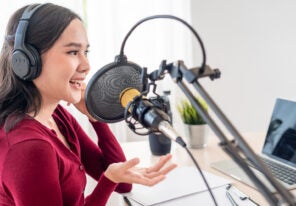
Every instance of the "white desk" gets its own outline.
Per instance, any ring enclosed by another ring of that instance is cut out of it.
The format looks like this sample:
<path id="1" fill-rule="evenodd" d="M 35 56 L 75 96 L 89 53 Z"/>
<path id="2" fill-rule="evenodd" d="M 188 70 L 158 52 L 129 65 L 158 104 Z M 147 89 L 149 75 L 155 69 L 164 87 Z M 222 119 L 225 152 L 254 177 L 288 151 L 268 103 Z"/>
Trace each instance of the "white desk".
<path id="1" fill-rule="evenodd" d="M 216 161 L 230 158 L 218 145 L 219 139 L 212 135 L 209 139 L 209 143 L 206 148 L 200 149 L 192 149 L 191 151 L 197 161 L 203 170 L 208 171 L 214 174 L 230 179 L 233 184 L 234 185 L 243 192 L 249 195 L 257 202 L 262 206 L 268 205 L 268 204 L 264 197 L 256 190 L 251 187 L 244 184 L 212 168 L 210 164 Z M 141 160 L 141 166 L 147 166 L 152 164 L 158 160 L 159 156 L 153 156 L 151 153 L 148 140 L 147 141 L 133 142 L 127 142 L 121 144 L 126 155 L 127 159 L 135 157 L 139 157 Z M 192 161 L 184 149 L 180 146 L 173 142 L 172 146 L 171 153 L 173 157 L 172 161 L 176 163 L 180 166 L 189 166 L 193 165 Z M 263 134 L 247 134 L 243 137 L 254 150 L 256 152 L 260 151 L 264 140 L 263 138 Z M 296 190 L 293 190 L 293 193 L 296 194 Z"/>

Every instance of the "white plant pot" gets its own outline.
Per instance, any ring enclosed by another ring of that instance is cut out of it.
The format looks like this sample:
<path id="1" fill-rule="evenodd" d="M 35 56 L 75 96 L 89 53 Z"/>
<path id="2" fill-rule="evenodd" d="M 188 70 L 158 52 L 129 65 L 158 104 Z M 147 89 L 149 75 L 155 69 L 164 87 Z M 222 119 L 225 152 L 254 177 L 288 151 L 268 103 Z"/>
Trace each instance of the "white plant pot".
<path id="1" fill-rule="evenodd" d="M 208 141 L 208 133 L 209 129 L 207 124 L 201 125 L 190 125 L 186 124 L 186 135 L 188 138 L 188 143 L 190 148 L 199 149 L 199 148 L 203 148 L 207 145 Z"/>

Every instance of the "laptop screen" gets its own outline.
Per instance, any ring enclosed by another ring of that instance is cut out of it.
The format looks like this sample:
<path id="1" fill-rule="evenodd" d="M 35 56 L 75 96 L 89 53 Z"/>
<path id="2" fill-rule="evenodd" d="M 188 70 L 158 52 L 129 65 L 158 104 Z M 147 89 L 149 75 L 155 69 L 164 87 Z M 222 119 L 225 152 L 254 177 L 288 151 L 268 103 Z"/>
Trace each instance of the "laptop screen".
<path id="1" fill-rule="evenodd" d="M 265 142 L 262 151 L 264 154 L 288 164 L 292 166 L 296 166 L 296 102 L 288 100 L 281 99 L 277 99 L 274 108 L 271 119 L 266 136 Z"/>

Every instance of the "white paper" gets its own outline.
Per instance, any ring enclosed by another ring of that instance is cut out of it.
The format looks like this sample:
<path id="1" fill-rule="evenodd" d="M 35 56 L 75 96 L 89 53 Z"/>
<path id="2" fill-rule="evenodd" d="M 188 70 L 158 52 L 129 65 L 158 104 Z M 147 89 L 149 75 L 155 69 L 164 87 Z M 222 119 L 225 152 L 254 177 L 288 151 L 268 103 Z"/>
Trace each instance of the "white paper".
<path id="1" fill-rule="evenodd" d="M 148 206 L 156 205 L 167 201 L 186 196 L 207 191 L 207 188 L 201 176 L 198 171 L 196 167 L 178 167 L 172 171 L 168 174 L 165 180 L 152 187 L 149 187 L 137 184 L 133 185 L 133 190 L 129 193 L 124 194 L 124 195 L 137 202 L 143 205 Z M 230 184 L 229 180 L 205 171 L 203 171 L 207 181 L 211 188 L 216 188 L 220 187 L 224 185 Z M 209 193 L 207 201 L 209 201 L 210 195 Z"/>
<path id="2" fill-rule="evenodd" d="M 152 206 L 194 206 L 199 205 L 204 206 L 202 205 L 211 206 L 215 206 L 215 205 L 208 191 L 202 191 L 204 192 L 196 193 L 191 195 L 185 196 L 176 199 L 165 201 L 167 202 L 157 203 Z M 231 202 L 228 199 L 226 195 L 226 186 L 221 186 L 219 187 L 211 189 L 213 193 L 216 201 L 219 206 L 232 206 Z M 232 195 L 232 196 L 236 203 L 240 206 L 257 206 L 249 200 L 240 200 L 238 196 Z M 132 206 L 143 206 L 143 204 L 141 204 L 131 199 L 130 198 L 130 202 L 132 203 Z"/>

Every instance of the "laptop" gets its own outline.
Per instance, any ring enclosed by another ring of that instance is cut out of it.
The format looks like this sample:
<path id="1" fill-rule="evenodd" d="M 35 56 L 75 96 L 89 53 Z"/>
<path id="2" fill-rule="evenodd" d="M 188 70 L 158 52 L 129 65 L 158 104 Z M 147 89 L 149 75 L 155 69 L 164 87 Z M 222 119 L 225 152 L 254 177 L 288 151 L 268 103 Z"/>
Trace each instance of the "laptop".
<path id="1" fill-rule="evenodd" d="M 274 107 L 268 129 L 266 133 L 264 145 L 259 156 L 270 170 L 276 179 L 285 186 L 288 190 L 296 188 L 296 102 L 285 99 L 277 98 Z M 232 177 L 257 189 L 255 185 L 239 166 L 232 160 L 223 160 L 211 164 L 211 166 L 219 171 Z M 274 192 L 276 192 L 272 185 L 266 180 L 265 176 L 250 163 L 246 160 L 256 175 L 260 179 Z"/>

